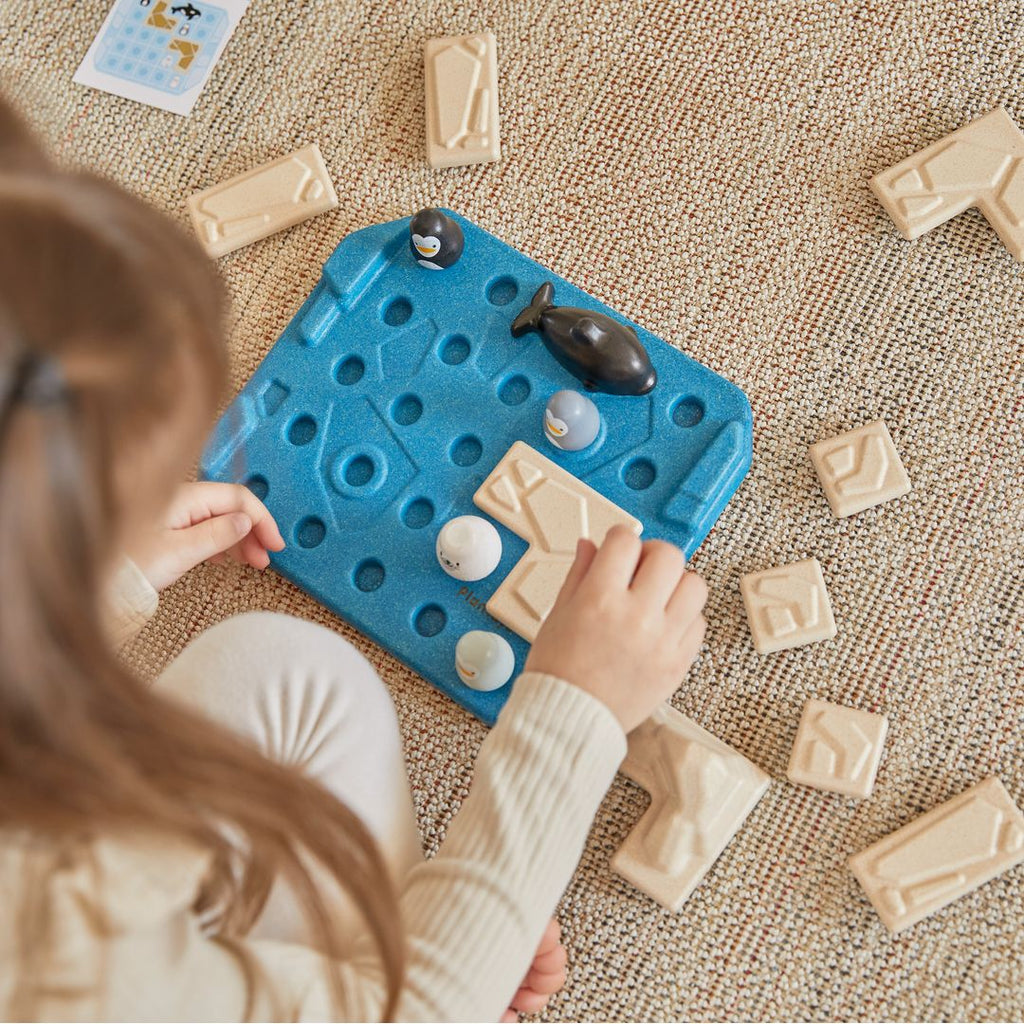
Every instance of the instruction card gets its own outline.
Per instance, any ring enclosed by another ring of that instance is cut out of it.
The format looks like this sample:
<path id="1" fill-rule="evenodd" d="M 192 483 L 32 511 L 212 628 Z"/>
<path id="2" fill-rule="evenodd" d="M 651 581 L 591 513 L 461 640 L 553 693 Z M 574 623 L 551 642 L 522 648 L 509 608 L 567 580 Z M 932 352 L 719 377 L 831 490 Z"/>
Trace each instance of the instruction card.
<path id="1" fill-rule="evenodd" d="M 73 79 L 77 83 L 183 115 L 190 112 L 217 59 L 250 0 L 217 0 L 216 4 L 201 0 L 117 0 Z"/>

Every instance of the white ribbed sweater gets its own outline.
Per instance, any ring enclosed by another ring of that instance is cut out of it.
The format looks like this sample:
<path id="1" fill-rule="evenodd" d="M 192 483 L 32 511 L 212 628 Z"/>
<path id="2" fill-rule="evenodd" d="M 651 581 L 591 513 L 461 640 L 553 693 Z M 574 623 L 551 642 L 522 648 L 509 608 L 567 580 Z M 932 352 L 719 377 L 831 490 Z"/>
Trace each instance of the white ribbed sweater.
<path id="1" fill-rule="evenodd" d="M 485 1021 L 498 1019 L 524 977 L 543 930 L 575 868 L 594 815 L 627 749 L 624 733 L 609 709 L 577 688 L 555 677 L 527 672 L 516 681 L 511 698 L 478 754 L 471 791 L 435 857 L 410 872 L 400 903 L 410 956 L 398 1011 L 401 1020 Z M 384 988 L 369 938 L 360 941 L 358 955 L 341 966 L 346 1000 L 332 1007 L 322 957 L 310 948 L 260 941 L 243 944 L 262 971 L 251 985 L 235 954 L 202 933 L 190 909 L 208 864 L 206 854 L 158 836 L 105 837 L 54 865 L 46 848 L 25 840 L 0 844 L 0 1006 L 11 993 L 16 969 L 16 914 L 32 878 L 48 878 L 44 895 L 53 927 L 47 976 L 33 978 L 36 990 L 48 993 L 36 1009 L 50 1019 L 241 1020 L 248 1004 L 253 1019 L 380 1020 Z M 133 565 L 119 575 L 113 631 L 120 640 L 130 635 L 156 608 L 156 595 Z"/>

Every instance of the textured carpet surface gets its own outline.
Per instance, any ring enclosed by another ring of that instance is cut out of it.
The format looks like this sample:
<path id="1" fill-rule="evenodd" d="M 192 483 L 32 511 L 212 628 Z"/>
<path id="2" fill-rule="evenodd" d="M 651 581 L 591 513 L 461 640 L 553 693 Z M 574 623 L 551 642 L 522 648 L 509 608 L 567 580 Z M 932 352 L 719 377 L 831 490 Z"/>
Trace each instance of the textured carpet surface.
<path id="1" fill-rule="evenodd" d="M 1024 1013 L 1024 868 L 1010 872 L 897 938 L 890 938 L 844 863 L 849 855 L 993 772 L 1024 805 L 1021 625 L 1024 273 L 973 210 L 913 244 L 902 241 L 867 187 L 868 177 L 1001 103 L 1024 125 L 1024 10 L 1016 0 L 694 3 L 516 0 L 275 3 L 255 0 L 187 120 L 71 84 L 71 77 L 107 10 L 106 0 L 63 6 L 35 0 L 3 0 L 0 49 L 5 85 L 63 160 L 96 168 L 184 221 L 187 194 L 311 141 L 319 142 L 342 199 L 339 210 L 221 260 L 233 294 L 233 384 L 240 388 L 316 281 L 323 261 L 345 232 L 435 203 L 453 207 L 745 388 L 755 412 L 754 467 L 694 560 L 710 585 L 708 643 L 676 695 L 674 704 L 775 776 L 772 788 L 679 915 L 668 915 L 609 871 L 608 860 L 648 803 L 645 793 L 620 778 L 608 794 L 560 913 L 571 957 L 570 980 L 544 1019 L 1019 1019 Z M 484 727 L 276 575 L 202 568 L 164 595 L 159 615 L 129 651 L 134 665 L 151 676 L 210 624 L 244 609 L 279 609 L 329 625 L 363 648 L 390 686 L 400 712 L 425 844 L 435 850 L 467 790 Z M 422 44 L 428 36 L 491 28 L 499 39 L 503 157 L 499 164 L 437 173 L 424 164 Z M 891 727 L 874 797 L 862 803 L 787 784 L 784 774 L 803 702 L 814 696 L 888 714 Z M 823 565 L 839 630 L 835 640 L 762 658 L 753 652 L 738 591 L 740 573 L 814 555 Z M 915 487 L 910 495 L 846 520 L 833 519 L 807 457 L 808 444 L 878 417 L 885 418 Z"/>

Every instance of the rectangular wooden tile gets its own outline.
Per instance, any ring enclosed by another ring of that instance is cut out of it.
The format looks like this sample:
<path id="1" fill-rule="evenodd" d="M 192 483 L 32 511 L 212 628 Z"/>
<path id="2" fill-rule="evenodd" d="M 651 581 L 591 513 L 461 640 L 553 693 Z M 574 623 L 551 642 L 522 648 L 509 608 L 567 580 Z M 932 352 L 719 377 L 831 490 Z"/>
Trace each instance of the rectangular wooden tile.
<path id="1" fill-rule="evenodd" d="M 1024 860 L 1024 817 L 999 779 L 993 776 L 939 806 L 848 859 L 850 867 L 889 931 L 896 933 L 922 920 Z"/>
<path id="2" fill-rule="evenodd" d="M 218 257 L 301 222 L 338 205 L 338 199 L 318 146 L 314 143 L 208 188 L 188 198 L 188 206 L 194 227 L 203 245 L 211 256 Z"/>
<path id="3" fill-rule="evenodd" d="M 425 91 L 428 163 L 435 169 L 496 161 L 500 156 L 498 117 L 498 79 L 495 36 L 488 32 L 427 40 L 425 48 Z"/>

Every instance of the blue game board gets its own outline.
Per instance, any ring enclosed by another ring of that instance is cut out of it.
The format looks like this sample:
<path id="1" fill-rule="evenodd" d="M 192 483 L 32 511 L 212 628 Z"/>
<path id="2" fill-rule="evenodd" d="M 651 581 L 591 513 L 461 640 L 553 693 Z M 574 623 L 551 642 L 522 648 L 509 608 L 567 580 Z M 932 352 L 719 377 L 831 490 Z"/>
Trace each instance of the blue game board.
<path id="1" fill-rule="evenodd" d="M 595 444 L 581 452 L 560 452 L 543 437 L 543 410 L 550 395 L 562 388 L 579 389 L 579 382 L 557 363 L 536 334 L 514 340 L 509 323 L 544 281 L 554 282 L 557 304 L 588 307 L 630 322 L 464 218 L 456 217 L 465 234 L 465 253 L 456 265 L 442 272 L 419 268 L 408 249 L 408 218 L 367 228 L 346 237 L 327 261 L 321 280 L 219 423 L 203 458 L 202 471 L 209 478 L 244 482 L 264 500 L 280 525 L 289 547 L 273 557 L 274 567 L 486 722 L 493 723 L 511 687 L 484 694 L 463 686 L 454 670 L 454 644 L 468 629 L 493 629 L 511 641 L 520 670 L 529 646 L 487 615 L 483 605 L 525 551 L 526 543 L 498 523 L 505 551 L 497 571 L 469 586 L 446 576 L 434 557 L 436 534 L 455 515 L 480 514 L 471 496 L 516 439 L 527 442 L 645 523 L 644 536 L 669 539 L 691 554 L 703 540 L 750 466 L 752 433 L 750 406 L 740 389 L 634 324 L 659 375 L 655 390 L 640 398 L 592 394 L 605 423 Z"/>
<path id="2" fill-rule="evenodd" d="M 222 38 L 229 28 L 230 22 L 226 10 L 202 0 L 120 0 L 99 41 L 94 60 L 99 71 L 142 85 L 177 95 L 185 93 L 202 80 Z"/>

